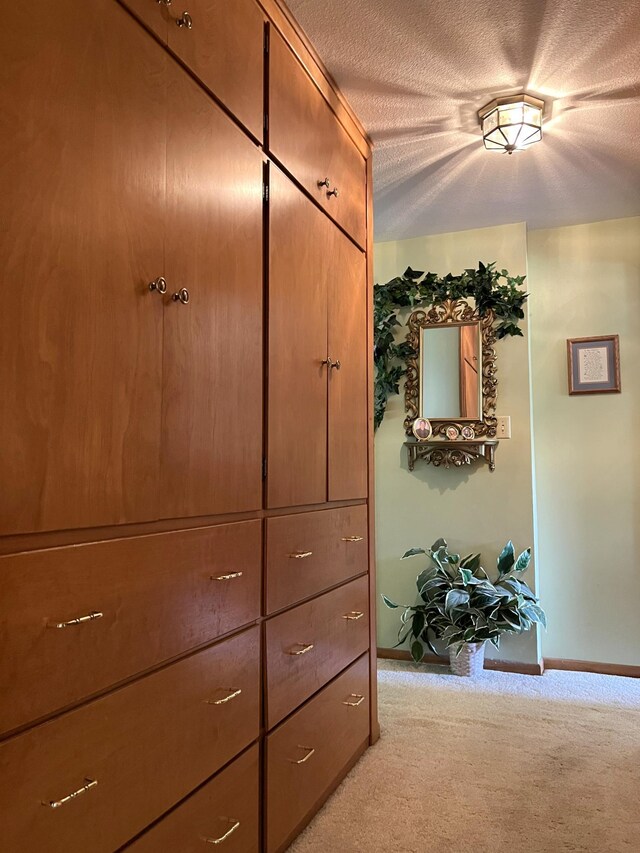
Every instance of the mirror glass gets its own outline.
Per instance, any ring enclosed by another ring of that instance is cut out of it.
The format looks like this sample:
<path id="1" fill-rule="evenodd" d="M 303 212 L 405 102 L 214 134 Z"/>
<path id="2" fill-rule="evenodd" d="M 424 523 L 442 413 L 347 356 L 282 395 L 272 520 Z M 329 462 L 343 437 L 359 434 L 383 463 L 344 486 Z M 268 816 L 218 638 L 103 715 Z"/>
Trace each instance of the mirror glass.
<path id="1" fill-rule="evenodd" d="M 480 323 L 433 326 L 422 329 L 420 352 L 420 415 L 431 420 L 480 420 L 482 416 L 482 376 Z"/>

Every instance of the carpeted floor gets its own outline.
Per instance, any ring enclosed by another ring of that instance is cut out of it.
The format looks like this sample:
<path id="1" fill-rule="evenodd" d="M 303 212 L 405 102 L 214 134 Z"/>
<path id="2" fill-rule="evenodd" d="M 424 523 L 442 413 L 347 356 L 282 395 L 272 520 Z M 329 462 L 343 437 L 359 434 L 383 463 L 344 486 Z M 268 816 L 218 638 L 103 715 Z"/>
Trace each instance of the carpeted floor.
<path id="1" fill-rule="evenodd" d="M 640 680 L 567 672 L 549 672 L 542 677 L 487 672 L 477 681 L 456 677 L 439 668 L 380 661 L 380 711 L 383 734 L 379 743 L 369 750 L 304 833 L 296 841 L 288 853 L 524 853 L 640 853 Z"/>

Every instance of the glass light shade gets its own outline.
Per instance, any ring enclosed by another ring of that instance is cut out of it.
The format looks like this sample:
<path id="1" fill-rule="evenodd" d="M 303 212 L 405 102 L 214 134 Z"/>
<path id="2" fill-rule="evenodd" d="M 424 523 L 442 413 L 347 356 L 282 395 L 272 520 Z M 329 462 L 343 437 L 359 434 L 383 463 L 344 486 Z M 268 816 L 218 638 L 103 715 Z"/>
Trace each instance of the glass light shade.
<path id="1" fill-rule="evenodd" d="M 529 95 L 519 95 L 496 99 L 479 111 L 479 115 L 485 148 L 510 153 L 527 148 L 542 139 L 542 119 L 544 102 Z"/>

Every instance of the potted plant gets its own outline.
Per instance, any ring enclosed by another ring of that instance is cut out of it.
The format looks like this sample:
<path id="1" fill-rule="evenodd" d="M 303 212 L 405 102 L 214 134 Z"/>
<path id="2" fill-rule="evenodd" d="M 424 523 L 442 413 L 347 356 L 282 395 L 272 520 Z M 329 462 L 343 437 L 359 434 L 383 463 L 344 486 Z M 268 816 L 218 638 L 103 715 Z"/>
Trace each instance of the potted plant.
<path id="1" fill-rule="evenodd" d="M 430 557 L 432 565 L 419 574 L 416 581 L 420 602 L 415 605 L 398 605 L 383 594 L 384 605 L 393 609 L 403 607 L 398 646 L 410 638 L 412 659 L 416 662 L 422 661 L 427 648 L 438 654 L 433 642 L 441 640 L 449 651 L 452 671 L 460 675 L 475 674 L 483 669 L 485 644 L 488 639 L 498 648 L 503 633 L 523 633 L 539 622 L 546 627 L 546 617 L 538 599 L 521 577 L 531 562 L 531 549 L 524 550 L 516 559 L 513 543 L 508 541 L 497 560 L 498 578 L 493 582 L 482 567 L 480 554 L 472 554 L 462 559 L 458 554 L 450 554 L 445 539 L 438 539 L 429 550 L 414 548 L 406 552 L 402 559 L 424 554 Z"/>

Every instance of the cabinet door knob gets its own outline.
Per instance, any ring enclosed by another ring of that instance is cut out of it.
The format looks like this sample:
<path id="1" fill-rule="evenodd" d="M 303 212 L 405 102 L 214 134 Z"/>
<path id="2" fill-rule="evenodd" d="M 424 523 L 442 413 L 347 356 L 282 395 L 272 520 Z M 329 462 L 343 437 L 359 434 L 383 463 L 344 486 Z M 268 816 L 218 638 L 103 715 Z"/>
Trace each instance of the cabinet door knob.
<path id="1" fill-rule="evenodd" d="M 171 6 L 172 2 L 172 0 L 157 0 L 157 4 L 167 7 Z"/>
<path id="2" fill-rule="evenodd" d="M 193 25 L 192 19 L 188 11 L 185 11 L 180 18 L 176 19 L 177 26 L 181 28 L 192 29 Z"/>
<path id="3" fill-rule="evenodd" d="M 229 830 L 223 835 L 217 838 L 213 838 L 205 837 L 204 840 L 207 843 L 217 845 L 222 843 L 233 833 L 241 826 L 240 821 L 229 820 L 228 822 L 233 824 Z"/>
<path id="4" fill-rule="evenodd" d="M 167 283 L 164 277 L 161 276 L 149 283 L 149 290 L 158 292 L 160 294 L 165 294 L 167 290 Z"/>
<path id="5" fill-rule="evenodd" d="M 181 288 L 180 290 L 172 295 L 172 300 L 178 302 L 185 305 L 189 303 L 190 299 L 189 291 L 185 288 Z"/>
<path id="6" fill-rule="evenodd" d="M 317 182 L 318 186 L 318 188 L 326 187 L 328 190 L 330 186 L 330 181 L 328 177 L 324 178 L 326 179 Z"/>
<path id="7" fill-rule="evenodd" d="M 335 362 L 331 362 L 329 363 L 329 367 L 334 369 L 339 370 L 341 369 L 341 364 L 340 360 L 336 360 Z"/>
<path id="8" fill-rule="evenodd" d="M 332 359 L 329 357 L 326 359 L 322 360 L 321 364 L 323 365 L 327 365 L 329 368 L 333 367 L 333 363 Z"/>
<path id="9" fill-rule="evenodd" d="M 339 194 L 339 191 L 337 187 L 332 190 L 327 191 L 327 197 L 332 197 L 338 198 Z"/>

